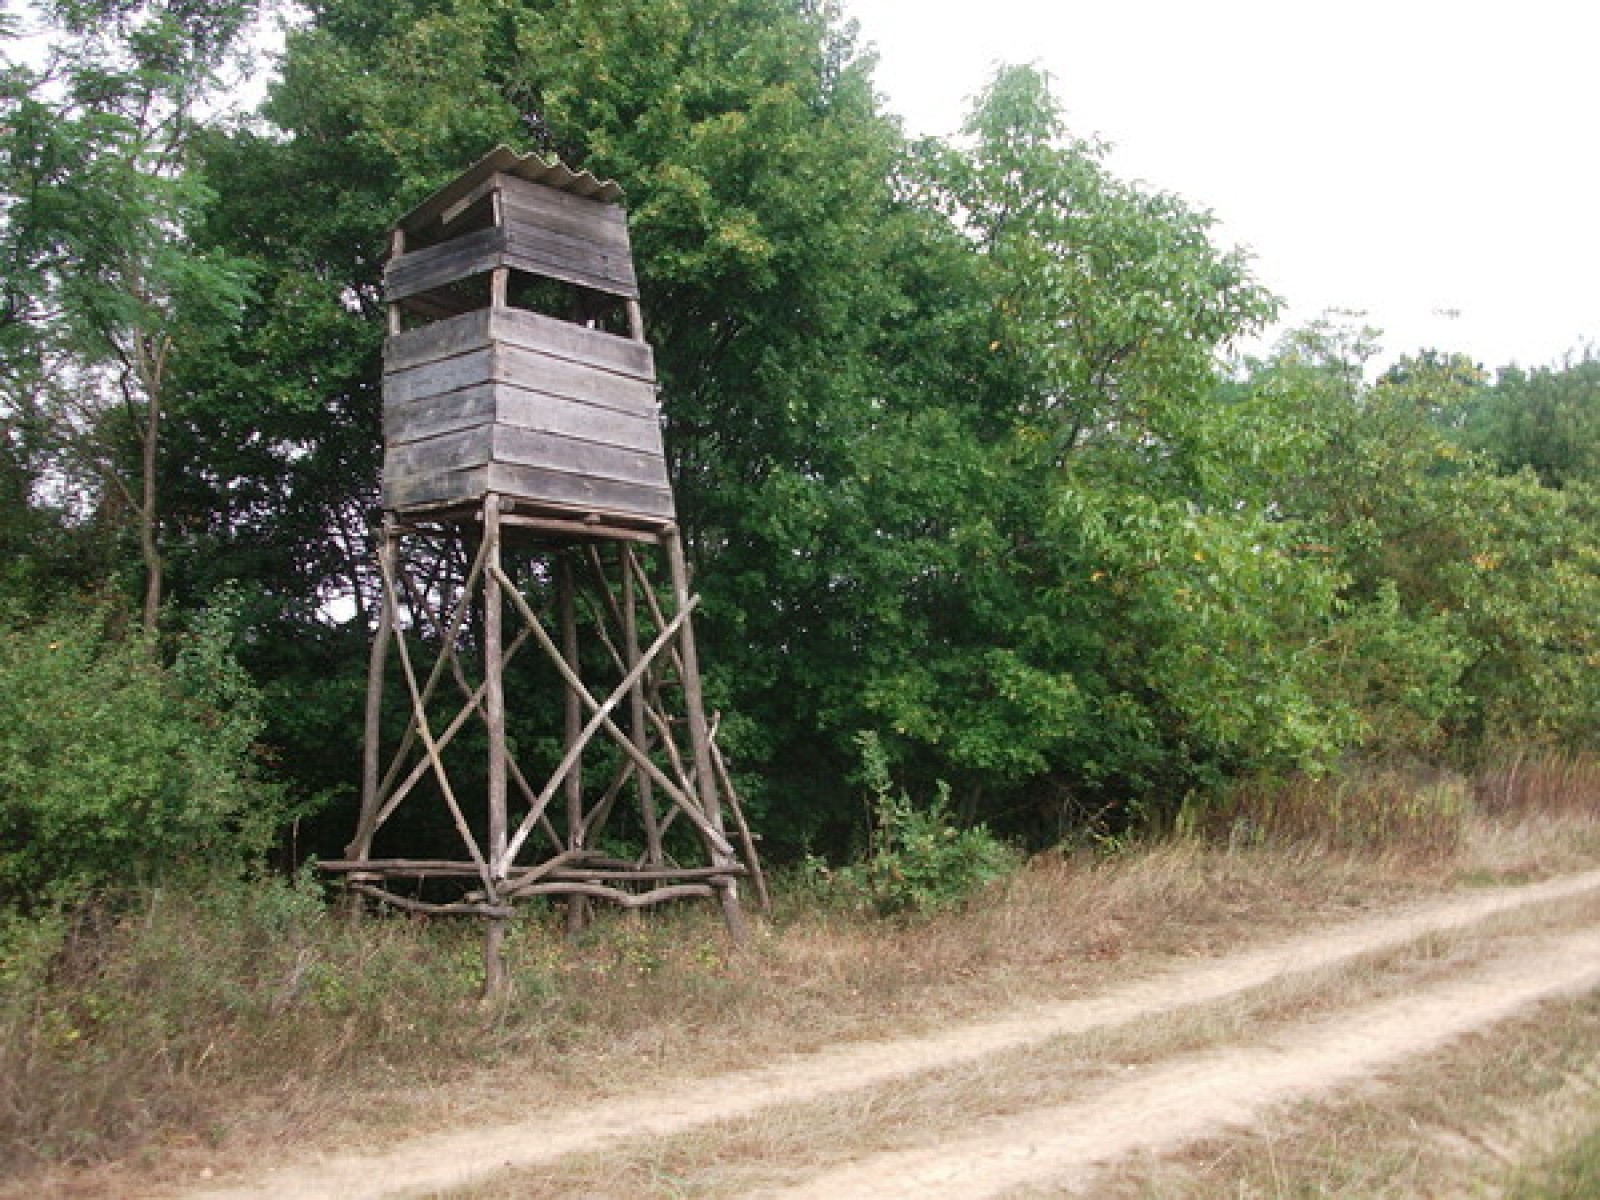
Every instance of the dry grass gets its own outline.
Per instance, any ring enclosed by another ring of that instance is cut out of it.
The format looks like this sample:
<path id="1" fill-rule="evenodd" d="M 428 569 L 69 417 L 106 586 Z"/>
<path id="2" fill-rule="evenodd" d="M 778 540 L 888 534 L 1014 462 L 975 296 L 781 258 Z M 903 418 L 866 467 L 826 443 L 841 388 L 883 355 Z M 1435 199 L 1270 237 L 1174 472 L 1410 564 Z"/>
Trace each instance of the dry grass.
<path id="1" fill-rule="evenodd" d="M 1498 916 L 1466 930 L 1426 936 L 1398 948 L 1353 959 L 1335 968 L 1299 973 L 1224 1000 L 989 1056 L 978 1063 L 932 1071 L 807 1103 L 776 1106 L 743 1119 L 710 1125 L 670 1137 L 652 1137 L 536 1170 L 522 1171 L 450 1194 L 465 1200 L 586 1196 L 726 1198 L 784 1185 L 863 1157 L 960 1138 L 980 1123 L 1087 1099 L 1135 1069 L 1199 1051 L 1255 1041 L 1292 1026 L 1360 1005 L 1411 994 L 1464 971 L 1529 933 L 1591 922 L 1600 917 L 1600 899 L 1587 897 Z"/>
<path id="2" fill-rule="evenodd" d="M 1477 807 L 1485 816 L 1521 819 L 1536 815 L 1564 817 L 1593 815 L 1600 804 L 1600 756 L 1552 750 L 1532 751 L 1507 752 L 1473 779 Z"/>
<path id="3" fill-rule="evenodd" d="M 1292 1196 L 1365 1198 L 1474 1195 L 1575 1196 L 1593 1193 L 1567 1190 L 1559 1184 L 1560 1148 L 1600 1125 L 1600 995 L 1547 1002 L 1530 1015 L 1467 1038 L 1424 1063 L 1408 1066 L 1406 1073 L 1323 1102 L 1296 1104 L 1270 1125 L 1192 1144 L 1175 1156 L 1131 1158 L 1094 1180 L 1093 1194 L 1123 1200 L 1232 1200 Z M 1556 1162 L 1553 1169 L 1518 1164 Z M 1544 1190 L 1541 1179 L 1556 1180 L 1553 1190 Z"/>
<path id="4" fill-rule="evenodd" d="M 1089 991 L 1188 956 L 1216 954 L 1325 920 L 1470 882 L 1528 879 L 1600 860 L 1600 767 L 1521 761 L 1512 784 L 1496 777 L 1492 821 L 1462 811 L 1447 854 L 1427 822 L 1394 830 L 1382 845 L 1280 827 L 1272 836 L 1169 840 L 1114 856 L 1046 854 L 963 912 L 897 925 L 838 910 L 792 885 L 745 955 L 730 955 L 714 915 L 698 907 L 642 918 L 608 913 L 577 946 L 566 945 L 554 916 L 530 915 L 511 938 L 512 991 L 503 1006 L 479 1007 L 478 931 L 470 926 L 385 918 L 352 929 L 301 893 L 271 888 L 92 917 L 91 926 L 0 937 L 0 1178 L 0 1194 L 116 1195 L 280 1155 L 288 1147 L 333 1147 L 406 1131 L 502 1118 L 516 1097 L 579 1100 L 767 1062 L 775 1054 L 872 1037 L 909 1034 L 1027 1003 Z"/>

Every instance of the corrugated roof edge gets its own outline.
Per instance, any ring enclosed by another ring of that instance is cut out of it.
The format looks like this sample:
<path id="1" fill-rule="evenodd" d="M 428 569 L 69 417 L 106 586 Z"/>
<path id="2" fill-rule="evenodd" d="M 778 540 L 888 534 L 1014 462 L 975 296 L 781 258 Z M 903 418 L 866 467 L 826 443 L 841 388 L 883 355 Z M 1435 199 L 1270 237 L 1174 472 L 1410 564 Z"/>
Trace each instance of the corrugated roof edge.
<path id="1" fill-rule="evenodd" d="M 575 172 L 558 160 L 547 160 L 535 153 L 520 155 L 509 147 L 500 145 L 400 219 L 396 226 L 409 232 L 423 228 L 492 175 L 498 173 L 512 174 L 578 196 L 606 203 L 619 203 L 623 197 L 623 189 L 614 180 L 601 180 L 586 170 Z"/>

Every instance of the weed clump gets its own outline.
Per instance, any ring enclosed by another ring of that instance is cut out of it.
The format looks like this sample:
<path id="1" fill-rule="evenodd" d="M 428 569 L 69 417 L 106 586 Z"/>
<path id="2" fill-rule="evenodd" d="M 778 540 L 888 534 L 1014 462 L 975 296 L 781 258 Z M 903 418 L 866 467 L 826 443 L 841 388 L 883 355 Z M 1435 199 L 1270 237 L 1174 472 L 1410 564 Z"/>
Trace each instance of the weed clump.
<path id="1" fill-rule="evenodd" d="M 958 829 L 950 812 L 948 786 L 940 782 L 935 800 L 920 808 L 905 791 L 893 785 L 885 752 L 876 734 L 863 731 L 856 739 L 862 755 L 863 774 L 871 796 L 873 822 L 868 850 L 863 860 L 836 873 L 834 877 L 846 892 L 885 916 L 927 913 L 960 908 L 984 888 L 1012 874 L 1021 862 L 1018 852 L 980 825 Z"/>

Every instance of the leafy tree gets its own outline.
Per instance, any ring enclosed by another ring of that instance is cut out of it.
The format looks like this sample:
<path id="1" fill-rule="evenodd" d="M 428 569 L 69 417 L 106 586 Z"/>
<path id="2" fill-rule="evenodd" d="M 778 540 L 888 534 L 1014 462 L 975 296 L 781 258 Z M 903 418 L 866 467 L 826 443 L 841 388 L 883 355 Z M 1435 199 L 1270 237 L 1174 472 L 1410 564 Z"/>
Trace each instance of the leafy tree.
<path id="1" fill-rule="evenodd" d="M 1508 368 L 1500 372 L 1493 386 L 1485 390 L 1476 409 L 1465 417 L 1463 435 L 1465 442 L 1488 456 L 1502 471 L 1511 472 L 1530 467 L 1547 487 L 1562 488 L 1574 483 L 1600 481 L 1600 359 L 1592 351 L 1561 366 L 1535 369 Z"/>
<path id="2" fill-rule="evenodd" d="M 7 379 L 6 415 L 13 428 L 49 438 L 97 476 L 106 493 L 101 505 L 133 514 L 144 578 L 143 623 L 147 635 L 155 630 L 163 592 L 159 471 L 163 418 L 173 401 L 173 362 L 177 353 L 198 353 L 235 318 L 248 289 L 241 263 L 197 248 L 189 235 L 209 195 L 190 163 L 202 111 L 217 74 L 255 9 L 254 0 L 199 6 L 178 2 L 119 3 L 108 0 L 55 0 L 40 7 L 53 34 L 49 62 L 39 70 L 12 63 L 4 71 L 4 135 L 0 153 L 8 199 L 4 223 L 4 335 L 17 356 Z"/>
<path id="3" fill-rule="evenodd" d="M 965 455 L 933 468 L 944 489 L 948 573 L 925 572 L 904 588 L 929 603 L 914 610 L 916 650 L 872 663 L 868 699 L 901 748 L 962 785 L 969 809 L 982 805 L 1046 838 L 1090 813 L 1178 797 L 1244 765 L 1323 760 L 1339 742 L 1340 713 L 1320 719 L 1308 688 L 1337 582 L 1322 564 L 1293 552 L 1293 534 L 1274 521 L 1233 462 L 1216 374 L 1223 349 L 1272 314 L 1274 301 L 1251 279 L 1245 258 L 1212 245 L 1209 218 L 1174 198 L 1127 185 L 1105 170 L 1101 146 L 1069 136 L 1045 78 L 1026 68 L 1004 70 L 978 102 L 961 144 L 926 147 L 919 198 L 947 222 L 952 253 L 964 254 L 968 300 L 955 327 L 943 310 L 936 336 L 970 371 L 940 398 Z"/>
<path id="4" fill-rule="evenodd" d="M 1461 356 L 1428 353 L 1403 359 L 1371 384 L 1360 366 L 1376 349 L 1369 334 L 1323 323 L 1295 333 L 1253 376 L 1251 403 L 1268 407 L 1292 448 L 1260 482 L 1279 496 L 1278 511 L 1300 524 L 1309 542 L 1345 573 L 1341 618 L 1330 637 L 1326 676 L 1330 695 L 1347 697 L 1363 714 L 1362 742 L 1371 752 L 1469 758 L 1498 743 L 1547 738 L 1583 744 L 1593 736 L 1596 711 L 1589 666 L 1595 643 L 1596 547 L 1592 497 L 1582 488 L 1551 489 L 1530 472 L 1506 476 L 1464 446 L 1496 403 L 1482 372 Z"/>
<path id="5" fill-rule="evenodd" d="M 161 667 L 140 640 L 107 634 L 107 610 L 68 611 L 42 620 L 0 617 L 0 906 L 27 908 L 100 890 L 117 890 L 193 871 L 236 870 L 266 850 L 289 811 L 282 792 L 262 781 L 254 742 L 260 730 L 259 697 L 231 655 L 231 602 L 225 601 L 194 622 L 171 669 Z"/>
<path id="6" fill-rule="evenodd" d="M 308 24 L 290 34 L 282 76 L 263 111 L 280 133 L 244 130 L 208 141 L 207 168 L 221 195 L 206 228 L 212 245 L 254 258 L 261 303 L 231 348 L 194 377 L 202 402 L 187 406 L 173 443 L 212 467 L 172 486 L 191 540 L 181 548 L 181 588 L 202 592 L 212 572 L 250 579 L 264 619 L 288 642 L 330 647 L 329 611 L 374 610 L 365 534 L 377 507 L 380 262 L 386 227 L 401 212 L 499 141 L 545 149 L 624 184 L 665 398 L 668 442 L 682 521 L 699 564 L 714 701 L 748 715 L 724 726 L 735 756 L 816 789 L 816 726 L 804 674 L 830 650 L 813 642 L 813 587 L 837 570 L 807 559 L 785 580 L 773 564 L 822 532 L 797 495 L 827 496 L 860 432 L 880 365 L 868 355 L 886 290 L 881 239 L 889 206 L 888 168 L 899 138 L 875 109 L 868 77 L 827 13 L 791 0 L 570 4 L 492 0 L 399 6 L 336 0 L 310 5 Z M 349 739 L 348 689 L 340 682 L 339 728 L 295 736 Z M 361 623 L 339 679 L 358 675 Z M 849 762 L 851 726 L 841 726 L 829 749 Z M 831 682 L 848 666 L 842 658 L 820 669 Z"/>

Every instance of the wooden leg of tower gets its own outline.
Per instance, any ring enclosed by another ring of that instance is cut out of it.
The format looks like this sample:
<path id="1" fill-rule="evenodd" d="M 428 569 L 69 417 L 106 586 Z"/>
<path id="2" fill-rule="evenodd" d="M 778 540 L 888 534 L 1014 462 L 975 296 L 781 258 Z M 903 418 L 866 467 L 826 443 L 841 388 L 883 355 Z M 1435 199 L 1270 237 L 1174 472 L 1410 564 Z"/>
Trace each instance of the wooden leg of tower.
<path id="1" fill-rule="evenodd" d="M 483 990 L 484 1003 L 491 1003 L 504 997 L 507 985 L 507 975 L 504 956 L 504 939 L 507 922 L 506 917 L 489 917 L 486 924 L 485 945 L 485 970 Z"/>
<path id="2" fill-rule="evenodd" d="M 619 549 L 621 576 L 626 667 L 631 671 L 637 666 L 642 655 L 639 638 L 638 601 L 633 548 L 623 544 Z M 646 837 L 646 864 L 653 869 L 661 868 L 665 861 L 660 827 L 656 811 L 652 782 L 642 771 L 634 770 L 642 822 Z M 644 680 L 640 680 L 629 692 L 630 738 L 642 753 L 649 753 L 649 734 Z"/>
<path id="3" fill-rule="evenodd" d="M 719 835 L 725 833 L 698 665 L 697 650 L 691 621 L 685 620 L 678 638 L 684 703 L 695 773 L 695 788 L 708 824 Z M 678 613 L 684 613 L 690 606 L 687 566 L 681 539 L 676 528 L 668 528 L 661 537 L 668 558 L 674 605 Z M 743 945 L 747 934 L 735 880 L 731 877 L 717 887 L 730 936 L 736 944 Z M 732 855 L 707 839 L 707 850 L 713 866 L 737 866 Z"/>
<path id="4" fill-rule="evenodd" d="M 380 586 L 378 624 L 373 643 L 369 665 L 363 752 L 363 785 L 361 807 L 355 837 L 346 849 L 347 858 L 361 860 L 369 858 L 381 802 L 381 748 L 382 708 L 386 663 L 394 626 L 395 597 L 387 586 Z M 397 541 L 392 519 L 386 518 L 383 525 L 379 554 L 383 562 L 380 572 L 382 578 L 393 578 Z"/>
<path id="5" fill-rule="evenodd" d="M 580 676 L 574 571 L 569 557 L 562 553 L 557 560 L 557 604 L 561 633 L 561 652 L 563 660 L 574 677 Z M 567 812 L 568 851 L 583 851 L 583 782 L 581 759 L 568 773 L 563 783 Z M 575 688 L 569 685 L 565 691 L 564 730 L 564 748 L 569 750 L 579 741 L 584 723 L 582 700 Z M 575 894 L 568 900 L 567 915 L 569 936 L 579 934 L 588 924 L 588 898 Z"/>
<path id="6" fill-rule="evenodd" d="M 507 798 L 508 784 L 505 699 L 503 681 L 503 604 L 501 592 L 501 529 L 499 497 L 492 492 L 485 498 L 483 514 L 486 569 L 483 588 L 484 679 L 485 683 L 484 708 L 488 745 L 487 778 L 487 853 L 490 878 L 497 889 L 507 876 Z M 502 948 L 506 921 L 505 917 L 490 917 L 485 940 L 485 996 L 493 999 L 503 991 L 505 978 Z"/>

